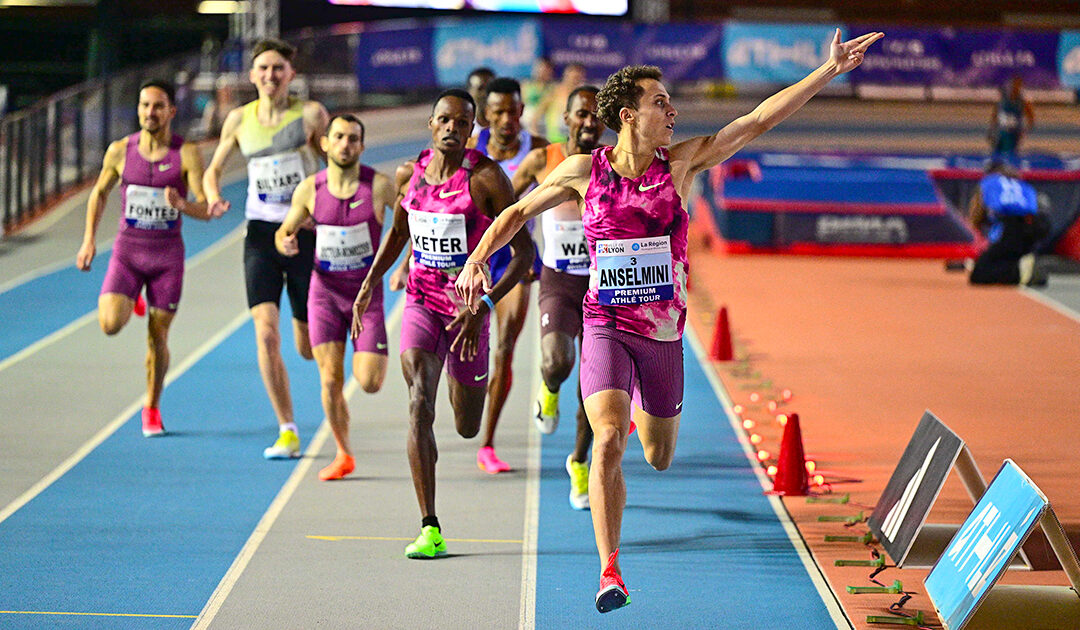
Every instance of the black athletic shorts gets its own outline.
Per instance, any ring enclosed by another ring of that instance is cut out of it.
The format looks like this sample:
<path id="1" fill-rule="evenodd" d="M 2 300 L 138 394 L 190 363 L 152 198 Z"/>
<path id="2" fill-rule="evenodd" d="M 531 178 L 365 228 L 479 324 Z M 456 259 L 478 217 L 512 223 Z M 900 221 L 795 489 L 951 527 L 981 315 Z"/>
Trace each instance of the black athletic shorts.
<path id="1" fill-rule="evenodd" d="M 541 317 L 541 336 L 551 332 L 561 332 L 573 338 L 581 335 L 583 327 L 583 300 L 589 286 L 589 275 L 581 276 L 555 270 L 543 265 L 540 277 L 540 287 L 538 300 Z"/>
<path id="2" fill-rule="evenodd" d="M 292 257 L 283 256 L 275 248 L 274 235 L 281 223 L 249 219 L 245 236 L 244 259 L 246 290 L 249 309 L 260 303 L 271 302 L 280 306 L 282 288 L 286 288 L 294 319 L 307 323 L 307 297 L 314 261 L 315 235 L 312 230 L 300 229 L 297 234 L 299 253 Z"/>

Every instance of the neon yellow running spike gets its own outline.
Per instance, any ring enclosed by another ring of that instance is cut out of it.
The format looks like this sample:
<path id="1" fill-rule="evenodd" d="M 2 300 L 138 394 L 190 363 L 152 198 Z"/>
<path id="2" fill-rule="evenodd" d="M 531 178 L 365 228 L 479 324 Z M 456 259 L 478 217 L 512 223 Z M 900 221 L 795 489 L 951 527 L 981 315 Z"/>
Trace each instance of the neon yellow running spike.
<path id="1" fill-rule="evenodd" d="M 536 403 L 536 412 L 534 417 L 534 421 L 538 430 L 544 434 L 551 434 L 556 430 L 559 419 L 559 411 L 558 407 L 559 399 L 558 391 L 554 392 L 549 391 L 545 384 L 541 383 L 538 391 Z"/>
<path id="2" fill-rule="evenodd" d="M 573 454 L 567 456 L 566 465 L 566 469 L 571 481 L 571 487 L 569 497 L 570 504 L 574 509 L 581 510 L 585 510 L 589 509 L 588 481 L 589 481 L 589 467 L 587 463 L 580 463 L 573 460 Z"/>
<path id="3" fill-rule="evenodd" d="M 291 430 L 284 430 L 279 433 L 277 441 L 270 447 L 264 449 L 264 458 L 269 459 L 288 459 L 300 457 L 300 450 L 301 444 L 297 433 Z"/>
<path id="4" fill-rule="evenodd" d="M 405 553 L 408 558 L 415 559 L 431 559 L 437 557 L 446 555 L 446 544 L 444 539 L 441 535 L 439 528 L 434 526 L 425 526 L 415 541 L 406 547 Z"/>

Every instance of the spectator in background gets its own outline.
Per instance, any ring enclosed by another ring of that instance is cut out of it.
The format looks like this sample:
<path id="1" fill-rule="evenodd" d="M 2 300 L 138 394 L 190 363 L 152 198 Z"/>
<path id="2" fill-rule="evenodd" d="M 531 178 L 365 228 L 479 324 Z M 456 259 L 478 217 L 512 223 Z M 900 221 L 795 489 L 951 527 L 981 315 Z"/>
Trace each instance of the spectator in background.
<path id="1" fill-rule="evenodd" d="M 1020 180 L 1017 174 L 1006 161 L 998 159 L 991 162 L 970 203 L 969 215 L 975 227 L 986 234 L 990 245 L 976 260 L 969 278 L 970 284 L 994 284 L 1044 286 L 1047 281 L 1046 272 L 1035 267 L 1035 245 L 1049 233 L 1049 220 L 1040 210 L 1036 191 L 1031 185 Z"/>
<path id="2" fill-rule="evenodd" d="M 568 130 L 563 117 L 565 107 L 571 93 L 586 82 L 586 69 L 584 65 L 577 63 L 571 63 L 564 68 L 561 80 L 549 93 L 548 98 L 540 104 L 537 115 L 544 120 L 546 136 L 550 142 L 555 143 L 565 142 L 568 138 Z"/>
<path id="3" fill-rule="evenodd" d="M 467 78 L 467 83 L 466 87 L 467 91 L 478 105 L 476 112 L 473 129 L 471 135 L 475 136 L 479 133 L 481 129 L 487 128 L 489 124 L 484 114 L 484 108 L 482 104 L 486 103 L 487 95 L 487 85 L 495 76 L 494 71 L 487 67 L 478 67 L 471 71 Z"/>
<path id="4" fill-rule="evenodd" d="M 554 81 L 554 68 L 547 57 L 540 57 L 534 62 L 530 80 L 522 82 L 522 97 L 525 108 L 523 119 L 526 128 L 531 135 L 542 136 L 546 134 L 541 129 L 541 105 L 553 90 L 555 86 Z"/>
<path id="5" fill-rule="evenodd" d="M 1011 159 L 1017 156 L 1021 140 L 1033 126 L 1034 118 L 1033 108 L 1030 102 L 1023 97 L 1023 82 L 1021 76 L 1014 76 L 1010 81 L 1007 89 L 1003 87 L 1001 100 L 996 104 L 991 119 L 988 137 L 992 151 L 992 159 Z"/>

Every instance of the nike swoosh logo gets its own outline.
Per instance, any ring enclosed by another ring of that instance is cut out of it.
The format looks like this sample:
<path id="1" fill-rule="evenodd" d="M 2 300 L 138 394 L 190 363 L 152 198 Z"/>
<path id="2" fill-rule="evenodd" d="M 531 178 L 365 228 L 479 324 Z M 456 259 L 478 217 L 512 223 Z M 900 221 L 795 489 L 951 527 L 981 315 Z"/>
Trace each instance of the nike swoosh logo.
<path id="1" fill-rule="evenodd" d="M 481 381 L 487 377 L 487 372 L 483 374 L 478 376 L 474 376 L 474 381 L 478 382 Z"/>
<path id="2" fill-rule="evenodd" d="M 464 191 L 464 189 L 460 189 L 455 191 L 440 191 L 439 196 L 442 200 L 458 194 Z"/>
<path id="3" fill-rule="evenodd" d="M 170 164 L 160 164 L 158 167 L 160 172 L 161 171 L 165 171 L 170 169 L 172 165 Z"/>
<path id="4" fill-rule="evenodd" d="M 356 201 L 349 204 L 350 209 L 354 209 L 355 208 L 363 202 L 362 198 L 361 200 Z"/>
<path id="5" fill-rule="evenodd" d="M 383 343 L 377 343 L 376 345 L 377 349 L 381 350 L 387 348 L 387 344 Z"/>
<path id="6" fill-rule="evenodd" d="M 640 192 L 645 192 L 661 185 L 663 183 L 661 182 L 646 187 L 640 183 L 638 188 Z"/>
<path id="7" fill-rule="evenodd" d="M 683 401 L 680 401 L 675 407 L 676 410 L 680 410 L 683 403 Z"/>

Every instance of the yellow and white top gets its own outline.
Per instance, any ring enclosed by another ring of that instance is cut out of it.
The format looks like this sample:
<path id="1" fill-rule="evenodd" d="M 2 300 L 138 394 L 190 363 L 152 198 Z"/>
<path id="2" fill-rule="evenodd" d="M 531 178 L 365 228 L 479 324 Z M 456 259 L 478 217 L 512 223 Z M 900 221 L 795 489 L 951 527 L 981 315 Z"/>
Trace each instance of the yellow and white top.
<path id="1" fill-rule="evenodd" d="M 283 114 L 279 123 L 272 127 L 262 125 L 257 118 L 258 100 L 251 102 L 243 106 L 243 113 L 237 136 L 238 143 L 242 153 L 248 161 L 248 192 L 245 213 L 246 218 L 281 223 L 290 208 L 292 192 L 307 175 L 316 171 L 318 167 L 316 159 L 307 146 L 307 135 L 304 128 L 303 112 L 304 102 L 298 98 L 290 97 L 289 107 Z"/>

